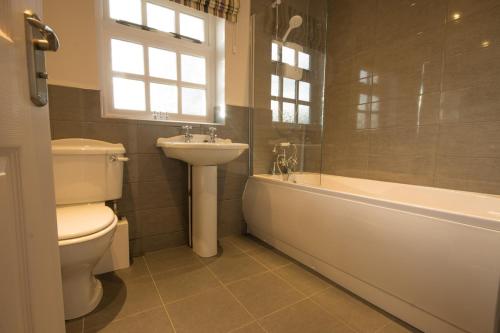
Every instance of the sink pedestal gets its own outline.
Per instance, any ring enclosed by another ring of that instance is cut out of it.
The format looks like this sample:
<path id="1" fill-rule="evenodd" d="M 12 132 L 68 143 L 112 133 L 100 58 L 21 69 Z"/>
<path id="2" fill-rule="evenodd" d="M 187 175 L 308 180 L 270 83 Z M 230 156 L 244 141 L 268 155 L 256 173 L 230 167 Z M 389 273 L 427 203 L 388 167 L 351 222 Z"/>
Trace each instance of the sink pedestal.
<path id="1" fill-rule="evenodd" d="M 168 138 L 157 138 L 157 146 L 161 148 L 167 157 L 181 160 L 191 165 L 191 211 L 192 215 L 191 222 L 191 236 L 193 251 L 201 257 L 211 257 L 217 255 L 217 165 L 228 163 L 236 159 L 250 147 L 245 143 L 234 143 L 228 139 L 216 138 L 214 143 L 214 138 L 207 135 L 193 134 L 189 142 L 186 142 L 186 135 L 180 135 Z"/>
<path id="2" fill-rule="evenodd" d="M 192 233 L 193 249 L 195 253 L 202 257 L 211 257 L 217 255 L 217 166 L 192 166 L 192 185 L 191 189 L 192 193 Z"/>

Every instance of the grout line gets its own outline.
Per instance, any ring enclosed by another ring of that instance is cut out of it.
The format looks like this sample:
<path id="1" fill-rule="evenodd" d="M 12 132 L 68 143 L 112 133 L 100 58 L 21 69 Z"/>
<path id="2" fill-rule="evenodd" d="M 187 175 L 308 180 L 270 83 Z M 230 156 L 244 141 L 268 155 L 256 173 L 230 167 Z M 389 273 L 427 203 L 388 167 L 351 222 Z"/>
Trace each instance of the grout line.
<path id="1" fill-rule="evenodd" d="M 313 299 L 313 297 L 334 287 L 329 285 L 325 288 L 317 291 L 308 296 L 307 294 L 300 290 L 296 287 L 290 282 L 278 274 L 277 273 L 278 270 L 287 266 L 293 263 L 291 260 L 290 263 L 276 268 L 268 271 L 273 275 L 284 282 L 297 292 L 306 297 L 292 304 L 285 306 L 270 313 L 258 319 L 265 318 L 277 312 L 297 304 L 303 301 L 309 300 L 318 306 L 328 315 L 332 317 L 340 322 L 355 332 L 359 332 L 358 330 L 349 325 L 347 321 L 331 313 L 319 303 Z M 253 259 L 259 262 L 259 263 L 264 264 L 256 258 Z M 232 242 L 231 242 L 234 246 L 239 247 Z M 251 254 L 246 254 L 252 258 Z M 299 267 L 303 269 L 300 265 Z"/>
<path id="2" fill-rule="evenodd" d="M 329 285 L 325 288 L 317 291 L 308 296 L 303 292 L 301 291 L 288 281 L 275 272 L 272 272 L 275 276 L 282 280 L 289 285 L 294 289 L 306 297 L 304 300 L 308 300 L 315 304 L 327 314 L 337 320 L 345 326 L 354 331 L 355 332 L 359 332 L 358 330 L 349 325 L 349 323 L 342 318 L 338 316 L 333 314 L 320 304 L 316 301 L 315 301 L 314 297 L 328 290 L 333 288 L 333 286 Z"/>
<path id="3" fill-rule="evenodd" d="M 259 325 L 257 320 L 250 322 L 230 330 L 230 331 L 227 332 L 230 333 L 231 333 L 236 331 L 240 329 L 251 325 L 255 323 L 256 324 L 260 327 L 260 325 Z"/>
<path id="4" fill-rule="evenodd" d="M 208 270 L 214 277 L 233 298 L 236 302 L 240 304 L 243 308 L 249 315 L 257 324 L 264 332 L 268 332 L 258 321 L 257 319 L 247 308 L 233 293 L 227 286 L 227 285 L 222 282 L 219 278 L 212 270 L 207 264 L 206 266 L 205 266 Z M 248 325 L 254 322 L 250 322 L 246 324 Z M 197 259 L 201 262 L 202 260 L 199 258 Z"/>
<path id="5" fill-rule="evenodd" d="M 378 333 L 380 332 L 391 324 L 390 320 L 389 322 L 378 329 L 373 333 Z"/>
<path id="6" fill-rule="evenodd" d="M 145 256 L 144 255 L 144 259 L 147 271 L 148 271 L 149 276 L 151 279 L 162 304 L 162 306 L 167 317 L 171 325 L 174 332 L 175 333 L 177 332 L 172 319 L 168 311 L 161 295 L 159 291 L 159 289 L 153 276 L 150 270 L 149 265 L 147 261 Z"/>

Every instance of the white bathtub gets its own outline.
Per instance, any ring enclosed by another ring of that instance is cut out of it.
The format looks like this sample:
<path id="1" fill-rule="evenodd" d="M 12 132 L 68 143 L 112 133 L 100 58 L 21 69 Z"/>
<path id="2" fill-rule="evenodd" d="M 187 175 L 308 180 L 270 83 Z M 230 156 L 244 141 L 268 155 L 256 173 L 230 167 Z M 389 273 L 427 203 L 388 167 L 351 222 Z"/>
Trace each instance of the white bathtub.
<path id="1" fill-rule="evenodd" d="M 326 175 L 312 174 L 297 174 L 297 184 L 281 181 L 279 177 L 264 175 L 249 177 L 243 197 L 243 209 L 249 232 L 381 308 L 424 331 L 441 333 L 452 332 L 496 333 L 499 329 L 500 243 L 500 198 L 482 194 Z"/>

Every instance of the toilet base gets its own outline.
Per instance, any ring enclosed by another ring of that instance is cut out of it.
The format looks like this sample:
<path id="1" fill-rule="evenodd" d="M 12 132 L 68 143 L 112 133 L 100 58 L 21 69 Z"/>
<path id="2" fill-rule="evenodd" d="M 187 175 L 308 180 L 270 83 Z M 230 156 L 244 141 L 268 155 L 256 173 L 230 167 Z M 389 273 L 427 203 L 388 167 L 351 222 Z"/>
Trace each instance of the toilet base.
<path id="1" fill-rule="evenodd" d="M 64 303 L 65 319 L 68 320 L 83 316 L 95 309 L 101 300 L 103 295 L 103 287 L 100 281 L 94 277 L 93 270 L 100 259 L 111 244 L 116 226 L 116 218 L 114 223 L 106 229 L 97 234 L 85 237 L 67 240 L 59 242 Z"/>
<path id="2" fill-rule="evenodd" d="M 103 290 L 102 283 L 91 274 L 89 276 L 83 277 L 81 276 L 69 281 L 63 277 L 64 308 L 65 312 L 65 320 L 69 320 L 84 316 L 94 310 L 100 302 L 103 296 Z"/>

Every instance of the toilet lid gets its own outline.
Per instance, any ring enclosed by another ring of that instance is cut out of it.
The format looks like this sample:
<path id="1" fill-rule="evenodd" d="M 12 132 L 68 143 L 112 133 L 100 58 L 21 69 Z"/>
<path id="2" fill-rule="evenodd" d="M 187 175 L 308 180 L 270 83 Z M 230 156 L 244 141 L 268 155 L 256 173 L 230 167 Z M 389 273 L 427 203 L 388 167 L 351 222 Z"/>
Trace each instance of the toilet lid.
<path id="1" fill-rule="evenodd" d="M 56 212 L 57 212 L 58 240 L 64 240 L 86 236 L 96 233 L 104 229 L 113 223 L 115 216 L 114 212 L 108 207 L 103 204 L 87 204 L 83 205 L 77 205 L 62 207 L 57 207 Z"/>

